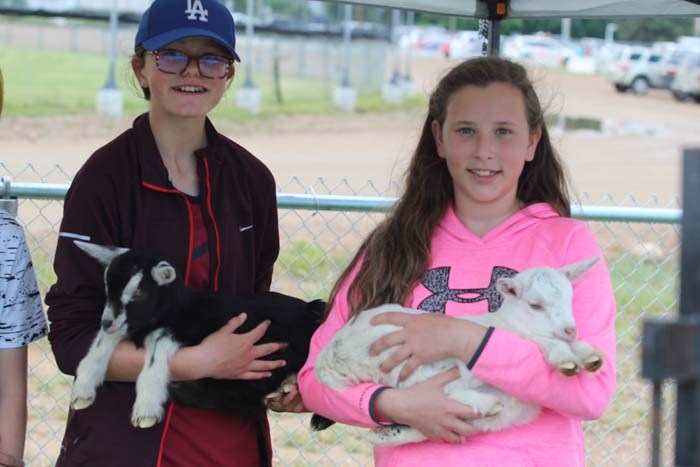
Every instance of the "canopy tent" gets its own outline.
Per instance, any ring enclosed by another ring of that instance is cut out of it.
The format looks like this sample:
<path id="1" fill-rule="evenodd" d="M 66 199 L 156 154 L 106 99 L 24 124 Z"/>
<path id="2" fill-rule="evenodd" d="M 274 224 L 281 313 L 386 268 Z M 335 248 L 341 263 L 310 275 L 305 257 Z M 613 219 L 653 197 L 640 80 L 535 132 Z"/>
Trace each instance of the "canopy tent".
<path id="1" fill-rule="evenodd" d="M 700 16 L 700 0 L 509 0 L 509 5 L 507 17 L 525 19 L 550 18 L 596 18 L 669 17 L 687 17 Z M 460 16 L 485 19 L 489 18 L 488 4 L 496 2 L 489 0 L 343 0 L 343 3 L 350 3 Z"/>

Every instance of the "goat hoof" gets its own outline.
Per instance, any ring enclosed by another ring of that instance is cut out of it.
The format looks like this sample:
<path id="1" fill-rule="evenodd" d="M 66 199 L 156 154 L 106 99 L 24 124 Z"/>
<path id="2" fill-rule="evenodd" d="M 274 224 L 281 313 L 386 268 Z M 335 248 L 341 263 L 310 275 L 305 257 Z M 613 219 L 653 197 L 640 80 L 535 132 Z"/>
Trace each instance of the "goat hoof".
<path id="1" fill-rule="evenodd" d="M 71 408 L 74 410 L 81 410 L 90 407 L 94 401 L 94 397 L 75 397 L 71 402 Z"/>
<path id="2" fill-rule="evenodd" d="M 298 389 L 297 379 L 297 375 L 298 374 L 294 373 L 289 375 L 285 378 L 281 384 L 279 389 L 283 394 L 287 394 L 293 391 Z"/>
<path id="3" fill-rule="evenodd" d="M 584 366 L 585 370 L 592 373 L 598 371 L 602 367 L 603 363 L 603 358 L 599 355 L 592 355 L 584 360 Z"/>
<path id="4" fill-rule="evenodd" d="M 568 362 L 560 364 L 559 367 L 559 372 L 566 376 L 572 376 L 577 374 L 580 370 L 579 366 L 576 363 L 572 362 Z"/>
<path id="5" fill-rule="evenodd" d="M 282 393 L 287 394 L 293 391 L 298 389 L 298 387 L 296 383 L 286 383 L 282 384 L 281 389 Z"/>
<path id="6" fill-rule="evenodd" d="M 133 426 L 139 428 L 149 428 L 153 426 L 160 421 L 160 417 L 154 416 L 137 416 L 133 417 L 131 421 Z"/>

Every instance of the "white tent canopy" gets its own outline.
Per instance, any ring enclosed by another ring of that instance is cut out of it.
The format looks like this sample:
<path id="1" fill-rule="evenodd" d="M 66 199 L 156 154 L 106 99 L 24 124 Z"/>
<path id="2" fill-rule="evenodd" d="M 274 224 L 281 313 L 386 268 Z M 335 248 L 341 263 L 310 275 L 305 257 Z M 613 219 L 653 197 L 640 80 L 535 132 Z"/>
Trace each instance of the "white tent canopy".
<path id="1" fill-rule="evenodd" d="M 507 18 L 535 19 L 540 18 L 596 18 L 669 17 L 700 17 L 700 0 L 511 0 Z M 485 0 L 344 0 L 342 2 L 437 13 L 456 16 L 487 18 L 488 12 Z"/>

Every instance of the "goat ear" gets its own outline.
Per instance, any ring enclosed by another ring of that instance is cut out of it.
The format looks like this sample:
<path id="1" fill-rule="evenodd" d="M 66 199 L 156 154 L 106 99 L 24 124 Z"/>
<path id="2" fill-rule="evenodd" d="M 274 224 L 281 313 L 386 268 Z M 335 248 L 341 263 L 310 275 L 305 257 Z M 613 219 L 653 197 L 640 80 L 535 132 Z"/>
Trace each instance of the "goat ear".
<path id="1" fill-rule="evenodd" d="M 155 266 L 151 269 L 151 273 L 152 277 L 157 284 L 161 286 L 168 284 L 174 281 L 176 277 L 176 270 L 169 263 L 165 261 L 161 261 Z"/>
<path id="2" fill-rule="evenodd" d="M 92 257 L 98 260 L 101 264 L 106 265 L 110 264 L 113 259 L 129 250 L 128 248 L 110 247 L 86 242 L 79 240 L 74 240 L 74 243 L 82 250 Z"/>
<path id="3" fill-rule="evenodd" d="M 497 280 L 496 285 L 497 290 L 503 294 L 504 296 L 508 295 L 512 296 L 517 297 L 522 294 L 522 288 L 520 283 L 516 280 L 512 278 L 501 278 Z"/>
<path id="4" fill-rule="evenodd" d="M 573 284 L 578 280 L 594 266 L 598 262 L 600 258 L 596 256 L 584 260 L 571 265 L 560 268 L 560 270 Z"/>

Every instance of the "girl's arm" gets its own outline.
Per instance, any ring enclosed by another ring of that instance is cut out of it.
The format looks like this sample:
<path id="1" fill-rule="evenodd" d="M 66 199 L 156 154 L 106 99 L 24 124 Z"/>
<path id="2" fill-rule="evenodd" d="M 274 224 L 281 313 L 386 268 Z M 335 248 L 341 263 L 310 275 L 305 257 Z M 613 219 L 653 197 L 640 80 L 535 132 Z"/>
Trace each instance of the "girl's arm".
<path id="1" fill-rule="evenodd" d="M 27 347 L 18 347 L 16 348 L 0 348 L 0 463 L 2 463 L 3 455 L 21 460 L 23 455 L 27 417 Z"/>
<path id="2" fill-rule="evenodd" d="M 305 406 L 311 411 L 345 424 L 364 427 L 377 427 L 378 423 L 370 417 L 370 404 L 373 400 L 373 395 L 383 386 L 373 383 L 364 383 L 353 386 L 341 391 L 335 391 L 320 383 L 314 373 L 314 363 L 318 354 L 347 321 L 348 309 L 346 297 L 348 288 L 355 274 L 352 274 L 338 292 L 333 306 L 327 318 L 316 331 L 312 337 L 308 359 L 298 375 L 297 383 Z"/>
<path id="3" fill-rule="evenodd" d="M 268 176 L 266 180 L 260 177 L 259 184 L 265 183 L 269 185 L 266 199 L 254 199 L 257 204 L 256 209 L 256 214 L 259 218 L 256 221 L 255 233 L 258 237 L 256 243 L 258 261 L 256 267 L 255 292 L 260 292 L 269 291 L 273 274 L 273 268 L 279 254 L 279 232 L 275 182 L 271 175 L 266 172 Z"/>
<path id="4" fill-rule="evenodd" d="M 48 293 L 45 300 L 48 307 L 48 316 L 51 322 L 49 338 L 58 367 L 64 374 L 75 375 L 78 364 L 85 355 L 99 329 L 105 299 L 103 267 L 73 244 L 73 236 L 81 236 L 83 240 L 106 245 L 125 246 L 121 233 L 119 208 L 116 202 L 123 195 L 110 175 L 104 174 L 91 158 L 77 174 L 65 198 L 63 217 L 56 249 L 54 264 L 57 280 Z"/>
<path id="5" fill-rule="evenodd" d="M 0 227 L 4 251 L 0 252 L 0 317 L 2 317 L 2 327 L 0 331 L 0 464 L 13 466 L 22 465 L 27 417 L 27 345 L 31 342 L 39 339 L 46 335 L 47 329 L 36 277 L 22 227 L 0 210 Z"/>
<path id="6" fill-rule="evenodd" d="M 583 373 L 570 377 L 564 376 L 546 362 L 540 350 L 534 343 L 506 331 L 495 329 L 472 368 L 473 373 L 482 380 L 524 401 L 534 403 L 573 417 L 583 419 L 594 419 L 600 417 L 609 404 L 615 387 L 616 343 L 614 325 L 616 306 L 608 270 L 603 260 L 574 285 L 574 299 L 573 308 L 578 330 L 578 339 L 594 346 L 605 355 L 605 364 L 597 374 Z M 591 232 L 586 228 L 581 228 L 574 233 L 563 256 L 561 266 L 597 255 L 602 258 L 602 254 Z"/>

